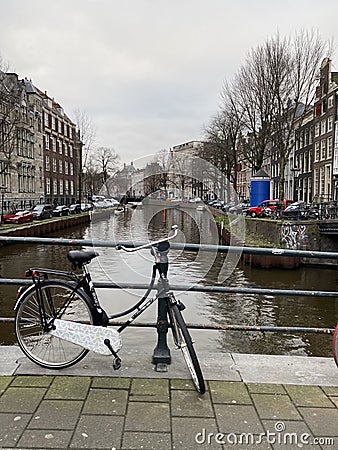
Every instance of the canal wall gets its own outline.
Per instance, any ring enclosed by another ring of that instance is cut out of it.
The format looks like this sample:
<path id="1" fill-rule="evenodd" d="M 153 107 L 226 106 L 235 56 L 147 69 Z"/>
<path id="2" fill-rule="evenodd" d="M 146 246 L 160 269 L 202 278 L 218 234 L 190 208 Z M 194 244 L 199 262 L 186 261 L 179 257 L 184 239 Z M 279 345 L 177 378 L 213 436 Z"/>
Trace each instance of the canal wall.
<path id="1" fill-rule="evenodd" d="M 27 224 L 13 225 L 0 225 L 0 235 L 5 236 L 34 237 L 41 237 L 53 233 L 78 226 L 85 225 L 90 223 L 90 217 L 89 213 L 86 213 L 77 215 L 67 216 L 59 218 L 47 219 L 39 221 L 35 221 Z"/>
<path id="2" fill-rule="evenodd" d="M 250 247 L 263 247 L 326 252 L 338 252 L 338 235 L 325 235 L 321 234 L 319 221 L 284 221 L 260 218 L 253 218 L 245 217 L 245 228 L 246 236 L 244 245 Z M 255 267 L 264 268 L 286 268 L 290 269 L 298 267 L 301 265 L 316 265 L 337 266 L 337 260 L 310 258 L 289 257 L 277 255 L 242 255 L 242 260 L 247 263 Z M 224 226 L 218 226 L 221 242 L 225 245 L 229 245 L 230 241 L 230 236 L 225 223 Z M 222 218 L 217 221 L 222 222 Z M 220 215 L 218 211 L 218 220 Z"/>

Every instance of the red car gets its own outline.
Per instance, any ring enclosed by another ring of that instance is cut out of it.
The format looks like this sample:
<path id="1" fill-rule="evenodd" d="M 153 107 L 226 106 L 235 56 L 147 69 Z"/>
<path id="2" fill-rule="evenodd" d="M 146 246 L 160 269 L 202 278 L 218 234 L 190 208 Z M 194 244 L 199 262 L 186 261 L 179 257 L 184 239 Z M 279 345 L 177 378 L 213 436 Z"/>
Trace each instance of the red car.
<path id="1" fill-rule="evenodd" d="M 282 206 L 278 199 L 274 199 L 272 200 L 265 200 L 257 205 L 258 206 L 250 207 L 248 212 L 247 214 L 252 217 L 256 217 L 261 213 L 264 208 L 267 208 L 273 211 L 277 208 L 277 206 L 281 205 L 281 209 L 285 210 L 284 209 L 290 204 L 294 202 L 291 200 L 284 200 L 282 204 Z"/>
<path id="2" fill-rule="evenodd" d="M 31 211 L 24 210 L 20 210 L 13 213 L 11 213 L 4 215 L 3 219 L 5 223 L 11 223 L 18 224 L 30 222 L 33 220 L 33 215 Z"/>

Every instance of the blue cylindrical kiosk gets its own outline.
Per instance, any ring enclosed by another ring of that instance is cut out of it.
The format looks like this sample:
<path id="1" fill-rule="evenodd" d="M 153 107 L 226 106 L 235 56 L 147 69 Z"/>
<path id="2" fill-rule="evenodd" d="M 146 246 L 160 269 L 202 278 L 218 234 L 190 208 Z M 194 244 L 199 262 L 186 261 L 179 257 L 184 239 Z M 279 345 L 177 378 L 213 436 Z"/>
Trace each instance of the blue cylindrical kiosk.
<path id="1" fill-rule="evenodd" d="M 261 169 L 252 177 L 250 185 L 250 206 L 256 206 L 262 201 L 270 199 L 270 179 L 268 174 L 263 170 Z"/>

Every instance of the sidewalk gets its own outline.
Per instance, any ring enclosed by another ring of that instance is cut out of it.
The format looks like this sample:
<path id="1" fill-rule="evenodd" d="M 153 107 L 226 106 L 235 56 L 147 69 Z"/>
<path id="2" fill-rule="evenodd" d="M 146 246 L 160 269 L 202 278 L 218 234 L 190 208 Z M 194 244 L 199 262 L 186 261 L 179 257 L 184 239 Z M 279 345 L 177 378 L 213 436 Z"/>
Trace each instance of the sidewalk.
<path id="1" fill-rule="evenodd" d="M 207 382 L 207 392 L 202 396 L 196 393 L 179 356 L 175 357 L 167 373 L 154 372 L 148 354 L 128 354 L 123 358 L 123 372 L 112 372 L 108 358 L 90 355 L 75 367 L 53 373 L 38 368 L 24 359 L 19 349 L 14 347 L 0 347 L 1 376 L 0 381 L 0 448 L 73 449 L 198 449 L 288 449 L 310 448 L 315 449 L 338 449 L 338 370 L 330 358 L 283 357 L 264 355 L 241 355 L 237 354 L 199 355 Z"/>

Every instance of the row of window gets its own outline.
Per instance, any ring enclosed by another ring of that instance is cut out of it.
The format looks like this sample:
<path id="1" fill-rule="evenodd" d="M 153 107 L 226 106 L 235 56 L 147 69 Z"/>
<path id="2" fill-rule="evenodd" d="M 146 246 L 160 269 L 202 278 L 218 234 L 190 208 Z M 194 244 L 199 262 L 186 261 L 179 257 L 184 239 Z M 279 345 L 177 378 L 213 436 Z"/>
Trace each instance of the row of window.
<path id="1" fill-rule="evenodd" d="M 320 141 L 315 142 L 314 159 L 315 162 L 318 161 L 332 158 L 333 146 L 333 140 L 331 135 L 328 139 L 323 139 Z"/>
<path id="2" fill-rule="evenodd" d="M 325 98 L 322 102 L 318 102 L 315 106 L 315 115 L 318 116 L 326 113 L 328 109 L 332 108 L 334 105 L 334 94 L 333 94 L 326 100 Z M 320 87 L 318 87 L 317 90 L 317 97 L 320 96 Z"/>
<path id="3" fill-rule="evenodd" d="M 53 195 L 74 195 L 74 184 L 73 180 L 65 180 L 61 179 L 59 180 L 55 179 L 51 180 L 50 178 L 46 178 L 46 195 L 51 195 L 49 194 L 53 193 Z"/>
<path id="4" fill-rule="evenodd" d="M 66 123 L 58 117 L 55 117 L 55 116 L 44 111 L 44 126 L 66 136 L 66 137 L 73 138 L 74 132 L 75 131 L 73 127 Z"/>
<path id="5" fill-rule="evenodd" d="M 61 155 L 64 154 L 62 155 L 68 156 L 72 158 L 73 156 L 73 146 L 64 142 L 59 139 L 55 139 L 51 136 L 49 135 L 45 135 L 45 149 L 57 152 Z"/>
<path id="6" fill-rule="evenodd" d="M 64 173 L 67 175 L 74 175 L 74 164 L 71 162 L 60 160 L 62 159 L 58 160 L 56 158 L 50 157 L 46 154 L 45 165 L 45 169 L 47 172 L 51 171 L 51 165 L 52 167 L 52 171 L 55 173 L 60 173 L 60 174 Z"/>
<path id="7" fill-rule="evenodd" d="M 324 119 L 315 123 L 315 128 L 314 133 L 315 137 L 317 137 L 324 134 L 329 132 L 332 131 L 333 127 L 333 117 L 332 115 L 325 119 Z"/>
<path id="8" fill-rule="evenodd" d="M 18 174 L 18 192 L 21 193 L 25 192 L 30 193 L 34 193 L 35 191 L 35 177 L 34 175 L 22 174 L 23 175 Z"/>
<path id="9" fill-rule="evenodd" d="M 314 194 L 317 196 L 325 196 L 329 197 L 331 194 L 331 167 L 332 166 L 328 165 L 327 166 L 323 166 L 314 170 Z"/>
<path id="10" fill-rule="evenodd" d="M 311 165 L 312 155 L 312 151 L 308 151 L 310 152 L 304 152 L 295 156 L 295 167 L 299 168 L 299 173 L 302 174 L 306 173 L 311 172 L 312 168 Z"/>

